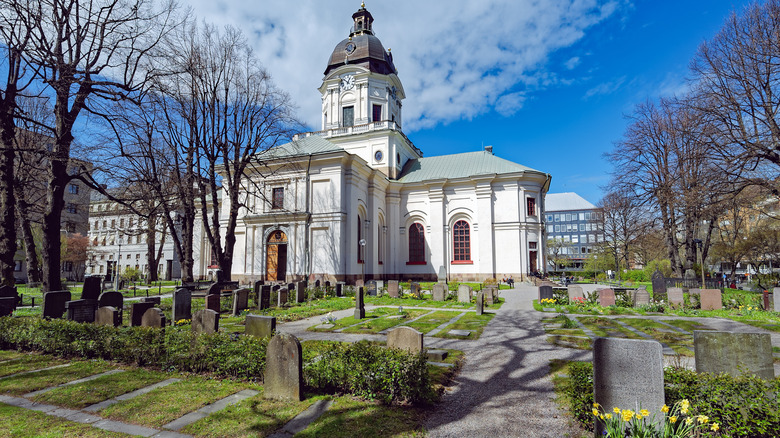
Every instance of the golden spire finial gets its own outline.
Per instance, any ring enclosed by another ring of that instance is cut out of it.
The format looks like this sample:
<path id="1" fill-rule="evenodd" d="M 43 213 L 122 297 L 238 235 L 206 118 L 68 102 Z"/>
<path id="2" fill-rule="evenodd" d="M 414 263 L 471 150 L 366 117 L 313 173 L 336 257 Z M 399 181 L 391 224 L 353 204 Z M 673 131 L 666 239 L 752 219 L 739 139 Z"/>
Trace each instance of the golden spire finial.
<path id="1" fill-rule="evenodd" d="M 361 3 L 361 8 L 365 8 L 365 3 L 363 0 Z"/>

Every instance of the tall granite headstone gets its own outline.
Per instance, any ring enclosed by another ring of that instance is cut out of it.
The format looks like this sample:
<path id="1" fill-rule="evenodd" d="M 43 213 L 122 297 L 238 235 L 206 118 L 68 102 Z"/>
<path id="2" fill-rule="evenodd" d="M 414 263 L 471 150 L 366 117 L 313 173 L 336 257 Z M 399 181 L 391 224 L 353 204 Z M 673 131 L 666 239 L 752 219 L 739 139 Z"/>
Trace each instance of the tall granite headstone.
<path id="1" fill-rule="evenodd" d="M 120 312 L 112 306 L 104 306 L 98 308 L 95 314 L 95 321 L 96 325 L 103 325 L 116 327 L 120 326 L 122 321 Z"/>
<path id="2" fill-rule="evenodd" d="M 771 337 L 770 333 L 739 333 L 715 331 L 702 331 L 694 330 L 694 343 L 696 372 L 725 373 L 736 377 L 745 372 L 756 375 L 767 380 L 774 379 L 773 351 L 772 350 Z"/>
<path id="3" fill-rule="evenodd" d="M 255 315 L 250 314 L 246 316 L 245 334 L 260 338 L 271 337 L 276 329 L 276 317 Z"/>
<path id="4" fill-rule="evenodd" d="M 354 318 L 359 320 L 365 318 L 364 293 L 363 287 L 359 287 L 355 294 L 355 305 Z"/>
<path id="5" fill-rule="evenodd" d="M 98 307 L 102 307 L 109 306 L 114 308 L 121 312 L 124 304 L 124 297 L 122 293 L 115 291 L 108 291 L 100 294 L 98 298 Z"/>
<path id="6" fill-rule="evenodd" d="M 422 352 L 424 347 L 423 340 L 423 333 L 420 332 L 410 327 L 402 326 L 389 331 L 387 335 L 387 348 L 394 348 L 408 351 L 416 354 Z"/>
<path id="7" fill-rule="evenodd" d="M 0 286 L 0 316 L 6 316 L 11 315 L 18 305 L 20 301 L 20 298 L 16 288 L 8 285 Z"/>
<path id="8" fill-rule="evenodd" d="M 447 272 L 445 266 L 441 265 L 438 271 L 437 280 L 438 283 L 447 283 Z"/>
<path id="9" fill-rule="evenodd" d="M 65 311 L 65 303 L 71 300 L 71 291 L 52 291 L 50 292 L 45 292 L 43 296 L 43 317 L 48 318 L 62 318 Z"/>
<path id="10" fill-rule="evenodd" d="M 396 280 L 389 280 L 388 283 L 387 287 L 388 291 L 388 295 L 393 298 L 398 298 L 399 296 L 399 282 Z"/>
<path id="11" fill-rule="evenodd" d="M 271 285 L 262 285 L 260 289 L 259 304 L 258 308 L 261 310 L 270 308 L 271 296 Z"/>
<path id="12" fill-rule="evenodd" d="M 172 321 L 174 324 L 178 321 L 183 320 L 191 320 L 192 316 L 191 308 L 192 296 L 192 292 L 186 288 L 179 288 L 173 292 L 172 315 Z"/>
<path id="13" fill-rule="evenodd" d="M 657 269 L 652 275 L 651 279 L 654 298 L 655 301 L 667 300 L 667 290 L 665 278 L 663 274 Z"/>
<path id="14" fill-rule="evenodd" d="M 683 306 L 684 302 L 684 293 L 682 288 L 672 287 L 674 288 L 668 288 L 667 291 L 668 302 L 671 307 L 674 308 Z"/>
<path id="15" fill-rule="evenodd" d="M 250 289 L 246 288 L 241 288 L 234 291 L 232 295 L 233 300 L 232 307 L 232 315 L 237 316 L 244 310 L 248 308 L 248 301 Z"/>
<path id="16" fill-rule="evenodd" d="M 376 281 L 372 280 L 366 282 L 366 287 L 367 295 L 372 296 L 376 296 L 377 294 L 377 285 Z"/>
<path id="17" fill-rule="evenodd" d="M 205 298 L 205 307 L 206 309 L 214 311 L 219 314 L 221 310 L 221 294 L 208 294 Z"/>
<path id="18" fill-rule="evenodd" d="M 771 299 L 771 304 L 770 309 L 773 309 L 774 312 L 780 312 L 780 287 L 777 287 L 773 289 L 773 293 Z"/>
<path id="19" fill-rule="evenodd" d="M 336 297 L 342 297 L 344 294 L 344 289 L 345 283 L 341 282 L 337 282 L 335 288 Z"/>
<path id="20" fill-rule="evenodd" d="M 98 300 L 101 293 L 102 283 L 101 277 L 95 276 L 91 276 L 89 277 L 85 277 L 81 297 L 81 299 L 94 300 Z"/>
<path id="21" fill-rule="evenodd" d="M 280 307 L 285 306 L 287 305 L 288 297 L 288 290 L 285 288 L 280 288 L 277 292 L 277 306 Z"/>
<path id="22" fill-rule="evenodd" d="M 614 407 L 635 410 L 645 409 L 654 413 L 659 412 L 664 403 L 663 349 L 658 341 L 598 337 L 593 344 L 593 373 L 594 401 L 610 411 Z M 596 423 L 596 437 L 602 436 L 603 424 Z M 659 424 L 664 418 L 658 414 L 654 420 Z"/>
<path id="23" fill-rule="evenodd" d="M 213 310 L 207 309 L 203 309 L 195 312 L 192 318 L 192 331 L 196 333 L 216 333 L 219 329 L 219 313 Z"/>
<path id="24" fill-rule="evenodd" d="M 644 305 L 650 304 L 650 295 L 645 288 L 640 288 L 635 291 L 633 298 L 633 303 L 634 307 L 638 307 Z"/>
<path id="25" fill-rule="evenodd" d="M 484 291 L 481 291 L 477 293 L 476 302 L 476 315 L 482 315 L 484 310 Z"/>
<path id="26" fill-rule="evenodd" d="M 301 281 L 296 284 L 296 302 L 298 303 L 302 303 L 306 301 L 306 282 Z"/>
<path id="27" fill-rule="evenodd" d="M 301 344 L 295 336 L 285 333 L 276 334 L 269 342 L 266 351 L 266 366 L 264 376 L 264 397 L 268 399 L 288 400 L 301 401 L 303 396 L 302 355 Z"/>

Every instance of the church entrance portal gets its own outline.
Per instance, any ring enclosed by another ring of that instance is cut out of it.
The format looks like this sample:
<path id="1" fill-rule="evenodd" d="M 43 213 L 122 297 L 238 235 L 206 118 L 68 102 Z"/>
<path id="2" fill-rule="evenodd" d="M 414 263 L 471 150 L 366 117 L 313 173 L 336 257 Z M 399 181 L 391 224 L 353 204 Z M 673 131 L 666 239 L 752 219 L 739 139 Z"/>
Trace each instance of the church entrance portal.
<path id="1" fill-rule="evenodd" d="M 266 281 L 285 281 L 286 276 L 287 248 L 287 237 L 285 233 L 277 230 L 271 233 L 267 240 L 266 259 Z"/>

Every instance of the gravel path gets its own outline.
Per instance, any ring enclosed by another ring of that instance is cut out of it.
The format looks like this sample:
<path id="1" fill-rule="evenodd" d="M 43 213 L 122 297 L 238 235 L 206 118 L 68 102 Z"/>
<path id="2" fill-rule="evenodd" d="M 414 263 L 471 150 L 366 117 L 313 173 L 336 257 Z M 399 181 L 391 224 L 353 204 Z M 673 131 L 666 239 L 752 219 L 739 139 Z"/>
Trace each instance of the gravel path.
<path id="1" fill-rule="evenodd" d="M 590 360 L 592 352 L 559 348 L 548 343 L 540 322 L 543 313 L 533 311 L 532 300 L 536 298 L 537 288 L 519 284 L 517 289 L 500 291 L 506 301 L 477 341 L 459 342 L 457 347 L 466 353 L 466 363 L 457 377 L 453 388 L 446 393 L 442 402 L 425 422 L 430 437 L 580 437 L 584 432 L 571 424 L 555 404 L 553 386 L 549 373 L 549 359 Z M 446 343 L 426 340 L 426 347 L 454 348 Z"/>

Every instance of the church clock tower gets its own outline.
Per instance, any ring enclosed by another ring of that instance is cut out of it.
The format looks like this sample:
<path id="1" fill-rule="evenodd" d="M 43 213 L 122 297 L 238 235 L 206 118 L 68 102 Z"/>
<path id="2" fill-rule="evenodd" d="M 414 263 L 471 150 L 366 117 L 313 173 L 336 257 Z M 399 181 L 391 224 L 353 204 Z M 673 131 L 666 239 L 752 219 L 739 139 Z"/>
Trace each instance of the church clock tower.
<path id="1" fill-rule="evenodd" d="M 390 50 L 385 50 L 380 40 L 374 35 L 372 15 L 362 3 L 360 9 L 352 15 L 353 24 L 348 37 L 338 43 L 333 50 L 325 70 L 322 84 L 319 88 L 322 100 L 322 128 L 329 140 L 360 156 L 372 167 L 380 169 L 391 179 L 396 178 L 407 159 L 418 158 L 423 154 L 401 133 L 402 121 L 402 100 L 406 97 Z"/>

